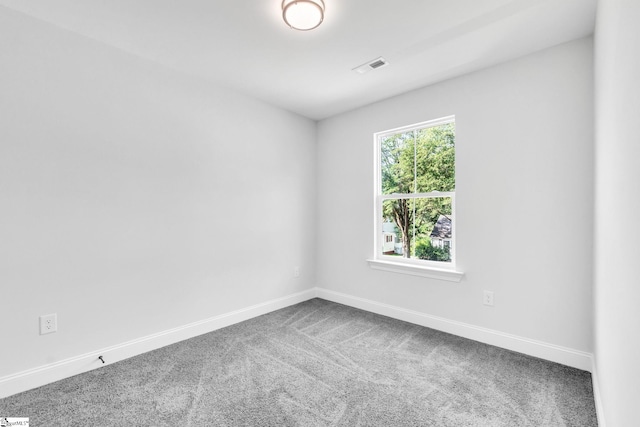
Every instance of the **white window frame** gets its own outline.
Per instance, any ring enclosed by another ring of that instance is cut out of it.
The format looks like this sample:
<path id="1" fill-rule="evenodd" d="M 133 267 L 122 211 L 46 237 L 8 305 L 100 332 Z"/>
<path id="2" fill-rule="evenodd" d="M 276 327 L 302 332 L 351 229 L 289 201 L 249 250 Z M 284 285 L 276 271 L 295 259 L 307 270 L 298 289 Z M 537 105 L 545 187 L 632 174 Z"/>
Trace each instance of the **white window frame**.
<path id="1" fill-rule="evenodd" d="M 436 192 L 401 194 L 382 194 L 381 161 L 381 140 L 385 136 L 429 127 L 433 127 L 448 123 L 455 123 L 454 115 L 383 131 L 374 134 L 374 236 L 374 255 L 368 262 L 371 268 L 405 274 L 456 282 L 461 280 L 463 273 L 456 269 L 456 243 L 457 223 L 455 217 L 456 212 L 455 191 L 449 192 Z M 444 262 L 414 259 L 387 255 L 382 254 L 382 210 L 383 200 L 434 198 L 436 197 L 450 197 L 452 205 L 452 232 L 450 252 L 451 256 L 451 262 Z"/>

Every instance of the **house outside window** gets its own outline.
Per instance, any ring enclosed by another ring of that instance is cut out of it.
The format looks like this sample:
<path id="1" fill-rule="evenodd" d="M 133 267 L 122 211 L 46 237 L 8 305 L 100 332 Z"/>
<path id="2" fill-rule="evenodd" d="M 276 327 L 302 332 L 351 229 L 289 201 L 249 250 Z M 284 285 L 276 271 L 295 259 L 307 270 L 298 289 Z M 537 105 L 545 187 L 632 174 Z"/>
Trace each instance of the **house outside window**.
<path id="1" fill-rule="evenodd" d="M 443 118 L 375 134 L 376 165 L 375 220 L 375 260 L 445 269 L 455 269 L 455 116 Z M 393 236 L 394 244 L 390 243 L 389 236 Z"/>

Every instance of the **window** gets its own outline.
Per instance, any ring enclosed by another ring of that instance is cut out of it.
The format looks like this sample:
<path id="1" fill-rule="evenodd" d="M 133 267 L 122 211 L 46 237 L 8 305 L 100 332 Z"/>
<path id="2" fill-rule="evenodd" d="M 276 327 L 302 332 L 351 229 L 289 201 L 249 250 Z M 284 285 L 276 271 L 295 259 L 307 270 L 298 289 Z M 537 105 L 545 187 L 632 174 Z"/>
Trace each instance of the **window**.
<path id="1" fill-rule="evenodd" d="M 375 235 L 375 257 L 369 262 L 376 268 L 385 263 L 409 267 L 414 266 L 422 269 L 455 270 L 455 120 L 453 116 L 375 134 L 376 166 L 376 184 Z M 389 241 L 394 241 L 393 248 Z"/>

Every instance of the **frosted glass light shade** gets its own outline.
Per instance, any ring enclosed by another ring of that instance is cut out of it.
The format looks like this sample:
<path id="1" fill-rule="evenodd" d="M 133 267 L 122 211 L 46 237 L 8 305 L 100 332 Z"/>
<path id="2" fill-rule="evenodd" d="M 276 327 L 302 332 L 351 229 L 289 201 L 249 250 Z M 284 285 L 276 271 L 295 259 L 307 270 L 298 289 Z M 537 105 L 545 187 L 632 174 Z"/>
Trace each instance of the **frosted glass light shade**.
<path id="1" fill-rule="evenodd" d="M 319 26 L 323 22 L 325 6 L 323 0 L 283 0 L 282 5 L 284 22 L 294 29 L 305 31 L 313 29 Z"/>

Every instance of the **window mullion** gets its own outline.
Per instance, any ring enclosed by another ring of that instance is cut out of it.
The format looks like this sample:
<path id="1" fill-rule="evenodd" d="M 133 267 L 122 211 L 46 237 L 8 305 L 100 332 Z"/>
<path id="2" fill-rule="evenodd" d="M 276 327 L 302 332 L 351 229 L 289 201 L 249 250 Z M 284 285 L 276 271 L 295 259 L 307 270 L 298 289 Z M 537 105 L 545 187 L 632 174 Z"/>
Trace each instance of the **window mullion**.
<path id="1" fill-rule="evenodd" d="M 400 199 L 429 198 L 454 197 L 455 192 L 436 192 L 420 193 L 400 193 L 384 194 L 378 195 L 379 201 Z"/>
<path id="2" fill-rule="evenodd" d="M 416 194 L 417 192 L 417 147 L 416 130 L 414 129 L 412 133 L 413 135 L 413 140 L 414 154 L 413 158 L 414 162 L 414 189 L 413 193 Z M 412 250 L 416 241 L 416 201 L 414 198 L 412 202 L 413 208 L 412 235 L 413 244 L 411 246 Z"/>

